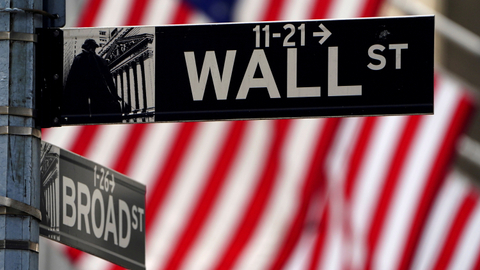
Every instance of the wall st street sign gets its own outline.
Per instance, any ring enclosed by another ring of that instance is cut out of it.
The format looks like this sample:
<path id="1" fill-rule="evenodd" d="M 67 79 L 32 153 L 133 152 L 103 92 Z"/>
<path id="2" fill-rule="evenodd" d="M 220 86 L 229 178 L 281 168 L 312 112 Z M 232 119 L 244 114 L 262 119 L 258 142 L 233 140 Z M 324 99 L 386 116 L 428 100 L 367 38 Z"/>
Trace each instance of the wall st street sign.
<path id="1" fill-rule="evenodd" d="M 43 109 L 45 126 L 81 124 L 250 119 L 380 115 L 413 114 L 433 114 L 433 62 L 434 16 L 429 16 L 379 18 L 216 24 L 175 26 L 63 29 L 63 41 L 49 46 L 61 45 L 62 57 L 51 57 L 62 61 L 51 87 L 45 82 L 45 106 L 56 109 L 49 111 Z M 49 31 L 42 36 L 55 35 Z"/>
<path id="2" fill-rule="evenodd" d="M 87 252 L 129 269 L 145 269 L 145 186 L 130 179 L 125 176 L 63 149 L 42 141 L 41 164 L 41 203 L 42 221 L 40 227 L 40 235 L 67 245 Z"/>

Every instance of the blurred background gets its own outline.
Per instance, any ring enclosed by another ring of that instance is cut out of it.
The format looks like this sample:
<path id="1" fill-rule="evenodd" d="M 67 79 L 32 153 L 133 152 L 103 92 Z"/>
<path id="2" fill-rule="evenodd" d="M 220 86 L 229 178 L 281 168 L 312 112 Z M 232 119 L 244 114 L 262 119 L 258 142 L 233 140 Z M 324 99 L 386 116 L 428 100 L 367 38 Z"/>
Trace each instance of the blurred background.
<path id="1" fill-rule="evenodd" d="M 437 30 L 436 35 L 435 60 L 435 64 L 437 68 L 447 71 L 460 80 L 471 89 L 477 93 L 480 88 L 480 77 L 476 74 L 480 67 L 479 33 L 479 24 L 474 20 L 479 20 L 475 14 L 480 10 L 479 2 L 472 1 L 421 0 L 408 1 L 390 0 L 385 3 L 381 12 L 386 15 L 400 15 L 437 14 L 436 23 Z M 471 177 L 473 181 L 477 182 L 480 174 L 479 157 L 480 125 L 478 124 L 480 120 L 480 114 L 477 112 L 467 130 L 465 137 L 458 147 L 458 155 L 455 162 L 458 169 Z"/>
<path id="2" fill-rule="evenodd" d="M 42 139 L 86 157 L 129 176 L 147 186 L 146 211 L 146 267 L 152 269 L 480 269 L 480 136 L 480 114 L 475 110 L 480 82 L 480 27 L 479 20 L 480 2 L 470 0 L 172 0 L 67 0 L 67 27 L 182 24 L 228 21 L 290 20 L 436 14 L 435 66 L 435 116 L 417 116 L 192 123 L 177 123 L 68 127 L 43 129 Z M 42 239 L 41 246 L 41 269 L 122 269 L 91 255 Z"/>

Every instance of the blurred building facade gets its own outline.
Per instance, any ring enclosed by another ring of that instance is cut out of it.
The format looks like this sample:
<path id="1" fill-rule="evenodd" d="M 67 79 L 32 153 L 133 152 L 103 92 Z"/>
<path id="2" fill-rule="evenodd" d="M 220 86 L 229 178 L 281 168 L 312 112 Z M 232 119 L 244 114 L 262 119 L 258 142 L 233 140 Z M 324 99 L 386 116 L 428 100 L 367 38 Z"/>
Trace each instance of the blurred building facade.
<path id="1" fill-rule="evenodd" d="M 478 14 L 480 11 L 480 2 L 473 0 L 463 0 L 459 1 L 449 0 L 389 0 L 385 4 L 382 10 L 383 15 L 403 15 L 436 14 L 435 63 L 435 68 L 444 70 L 449 73 L 461 81 L 471 89 L 476 97 L 480 97 L 480 77 L 478 74 L 480 70 L 480 47 L 473 51 L 464 48 L 468 46 L 475 48 L 477 44 L 480 46 L 480 18 Z M 476 183 L 480 185 L 480 112 L 478 109 L 472 118 L 465 136 L 460 142 L 457 148 L 458 154 L 455 160 L 455 167 Z M 456 29 L 460 29 L 462 33 L 456 33 L 449 28 L 452 26 Z M 468 34 L 470 39 L 466 39 L 462 34 Z M 446 35 L 445 32 L 449 32 L 452 35 Z"/>
<path id="2" fill-rule="evenodd" d="M 478 95 L 480 87 L 480 55 L 474 55 L 464 49 L 456 42 L 449 40 L 445 40 L 442 60 L 442 65 L 448 70 L 460 77 L 473 87 Z M 468 131 L 468 139 L 464 143 L 457 161 L 457 166 L 480 184 L 480 112 L 478 109 Z M 480 11 L 480 2 L 472 0 L 463 0 L 459 1 L 449 0 L 444 0 L 439 5 L 446 16 L 467 29 L 476 35 L 480 38 L 480 18 L 478 15 Z"/>

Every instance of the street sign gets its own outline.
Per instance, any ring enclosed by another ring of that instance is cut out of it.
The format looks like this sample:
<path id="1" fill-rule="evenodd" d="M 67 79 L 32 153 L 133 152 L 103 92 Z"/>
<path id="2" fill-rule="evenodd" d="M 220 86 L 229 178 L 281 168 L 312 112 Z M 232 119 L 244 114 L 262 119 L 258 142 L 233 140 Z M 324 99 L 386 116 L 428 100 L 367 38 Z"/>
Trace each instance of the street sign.
<path id="1" fill-rule="evenodd" d="M 213 24 L 202 25 L 64 29 L 62 47 L 53 51 L 63 51 L 63 72 L 60 87 L 52 87 L 43 93 L 49 97 L 45 103 L 52 102 L 54 113 L 46 112 L 49 117 L 43 126 L 81 124 L 251 119 L 416 114 L 433 114 L 433 70 L 434 16 L 416 16 L 410 17 L 366 18 L 356 19 Z M 49 65 L 55 65 L 50 61 L 59 57 L 48 57 Z"/>
<path id="2" fill-rule="evenodd" d="M 121 174 L 58 147 L 42 141 L 41 162 L 41 203 L 42 221 L 40 225 L 40 235 L 67 245 L 87 252 L 129 269 L 145 269 L 145 186 L 134 181 Z"/>

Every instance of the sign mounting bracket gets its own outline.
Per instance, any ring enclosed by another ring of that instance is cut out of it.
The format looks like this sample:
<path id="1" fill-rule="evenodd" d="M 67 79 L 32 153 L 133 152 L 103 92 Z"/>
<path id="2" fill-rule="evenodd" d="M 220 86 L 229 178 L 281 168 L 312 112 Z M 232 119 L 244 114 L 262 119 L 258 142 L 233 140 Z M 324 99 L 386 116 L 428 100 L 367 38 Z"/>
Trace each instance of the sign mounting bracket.
<path id="1" fill-rule="evenodd" d="M 66 1 L 64 0 L 43 0 L 43 7 L 46 13 L 53 15 L 55 17 L 45 16 L 44 19 L 44 27 L 47 28 L 60 28 L 65 26 L 66 20 Z"/>

